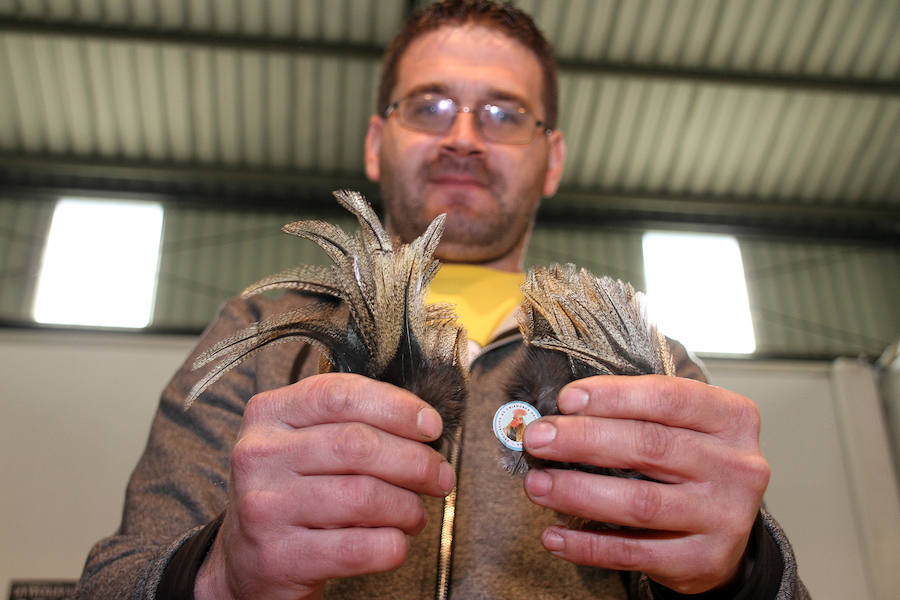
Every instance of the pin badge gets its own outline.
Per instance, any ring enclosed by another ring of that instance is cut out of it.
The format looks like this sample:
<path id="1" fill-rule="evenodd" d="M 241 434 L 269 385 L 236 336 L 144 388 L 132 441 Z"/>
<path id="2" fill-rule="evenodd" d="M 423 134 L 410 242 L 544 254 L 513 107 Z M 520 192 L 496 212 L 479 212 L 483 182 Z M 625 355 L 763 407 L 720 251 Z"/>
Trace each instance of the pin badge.
<path id="1" fill-rule="evenodd" d="M 506 448 L 516 451 L 522 451 L 525 426 L 542 416 L 533 405 L 522 401 L 514 401 L 503 405 L 496 412 L 493 419 L 493 432 L 498 439 Z"/>

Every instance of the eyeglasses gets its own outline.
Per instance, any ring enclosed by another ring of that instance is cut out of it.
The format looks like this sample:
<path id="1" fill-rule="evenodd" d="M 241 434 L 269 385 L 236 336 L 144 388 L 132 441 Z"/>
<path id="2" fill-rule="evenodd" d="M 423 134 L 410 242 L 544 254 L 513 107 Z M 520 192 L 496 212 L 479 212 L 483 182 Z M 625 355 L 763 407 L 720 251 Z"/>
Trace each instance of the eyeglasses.
<path id="1" fill-rule="evenodd" d="M 525 145 L 531 142 L 538 128 L 542 128 L 545 134 L 551 133 L 552 129 L 536 118 L 526 109 L 514 102 L 499 101 L 475 107 L 461 106 L 454 99 L 427 93 L 417 93 L 392 103 L 385 111 L 384 118 L 388 118 L 392 114 L 396 114 L 401 125 L 420 132 L 432 134 L 445 134 L 451 129 L 459 112 L 473 113 L 478 130 L 485 140 L 496 143 Z"/>

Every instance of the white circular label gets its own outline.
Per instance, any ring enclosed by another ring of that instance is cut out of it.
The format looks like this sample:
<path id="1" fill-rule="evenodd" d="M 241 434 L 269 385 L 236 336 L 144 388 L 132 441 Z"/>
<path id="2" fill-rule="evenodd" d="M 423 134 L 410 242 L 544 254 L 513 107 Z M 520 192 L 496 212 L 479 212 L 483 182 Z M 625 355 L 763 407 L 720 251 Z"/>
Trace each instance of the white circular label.
<path id="1" fill-rule="evenodd" d="M 522 451 L 525 426 L 542 416 L 533 405 L 522 401 L 514 401 L 501 406 L 494 415 L 493 422 L 493 431 L 498 440 L 508 449 L 516 451 Z"/>

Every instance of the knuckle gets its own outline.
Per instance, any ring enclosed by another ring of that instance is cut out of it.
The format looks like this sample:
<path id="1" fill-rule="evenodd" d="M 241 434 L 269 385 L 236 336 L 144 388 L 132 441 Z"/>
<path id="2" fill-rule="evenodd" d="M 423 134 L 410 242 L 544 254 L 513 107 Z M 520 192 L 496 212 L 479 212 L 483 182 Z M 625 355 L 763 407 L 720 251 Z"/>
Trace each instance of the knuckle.
<path id="1" fill-rule="evenodd" d="M 238 477 L 253 472 L 258 464 L 264 461 L 272 455 L 273 450 L 271 444 L 267 443 L 264 438 L 252 435 L 247 435 L 238 439 L 233 448 L 230 459 L 232 473 Z"/>
<path id="2" fill-rule="evenodd" d="M 245 423 L 253 423 L 262 419 L 269 412 L 269 408 L 275 396 L 271 390 L 261 392 L 253 395 L 245 405 L 243 418 Z"/>
<path id="3" fill-rule="evenodd" d="M 330 421 L 340 420 L 352 410 L 354 400 L 351 387 L 346 378 L 332 375 L 317 376 L 311 384 L 313 396 L 319 399 L 317 405 L 321 418 Z"/>
<path id="4" fill-rule="evenodd" d="M 632 517 L 636 523 L 641 525 L 653 523 L 662 510 L 663 505 L 662 496 L 657 484 L 640 482 L 643 484 L 634 486 L 633 498 L 630 504 Z"/>
<path id="5" fill-rule="evenodd" d="M 728 479 L 761 494 L 767 488 L 771 473 L 771 467 L 763 455 L 757 450 L 743 452 L 734 451 L 726 461 Z"/>
<path id="6" fill-rule="evenodd" d="M 599 564 L 619 570 L 630 571 L 640 570 L 643 565 L 642 556 L 637 546 L 628 538 L 615 537 L 591 536 L 589 544 L 589 550 L 592 564 Z"/>
<path id="7" fill-rule="evenodd" d="M 423 528 L 428 519 L 425 511 L 424 504 L 420 497 L 416 496 L 412 497 L 408 507 L 404 505 L 403 510 L 399 512 L 404 518 L 405 524 L 408 527 L 414 527 L 419 523 Z"/>
<path id="8" fill-rule="evenodd" d="M 251 531 L 267 522 L 272 512 L 273 503 L 268 495 L 260 491 L 254 491 L 242 495 L 237 502 L 235 509 L 238 521 L 245 532 Z"/>
<path id="9" fill-rule="evenodd" d="M 654 375 L 651 399 L 654 411 L 663 416 L 665 420 L 676 419 L 689 413 L 692 407 L 689 391 L 677 383 L 683 383 L 674 378 Z"/>
<path id="10" fill-rule="evenodd" d="M 414 483 L 420 486 L 426 487 L 438 481 L 441 459 L 437 453 L 433 453 L 426 458 L 417 455 L 414 459 L 413 466 L 410 470 Z"/>
<path id="11" fill-rule="evenodd" d="M 744 477 L 755 491 L 760 492 L 764 491 L 768 485 L 771 473 L 771 468 L 767 460 L 761 454 L 757 454 L 745 462 L 744 473 Z"/>
<path id="12" fill-rule="evenodd" d="M 637 460 L 645 462 L 644 466 L 650 466 L 656 464 L 672 452 L 676 443 L 675 435 L 671 429 L 654 423 L 641 422 L 636 425 L 634 445 Z"/>
<path id="13" fill-rule="evenodd" d="M 333 558 L 337 563 L 351 572 L 360 570 L 366 566 L 370 554 L 368 546 L 355 536 L 343 536 L 338 540 L 333 548 Z"/>
<path id="14" fill-rule="evenodd" d="M 642 556 L 637 547 L 631 540 L 619 538 L 612 544 L 612 562 L 621 570 L 633 571 L 640 570 L 643 565 Z"/>
<path id="15" fill-rule="evenodd" d="M 378 555 L 384 569 L 390 569 L 401 565 L 407 556 L 409 548 L 409 542 L 405 535 L 399 530 L 383 531 L 379 540 L 378 549 Z"/>
<path id="16" fill-rule="evenodd" d="M 375 481 L 371 478 L 354 476 L 339 480 L 333 500 L 355 508 L 358 515 L 368 519 L 376 513 L 381 500 L 381 495 L 377 489 Z"/>
<path id="17" fill-rule="evenodd" d="M 380 441 L 378 436 L 372 428 L 363 423 L 346 423 L 341 429 L 340 434 L 336 436 L 332 444 L 332 451 L 335 457 L 348 466 L 359 466 L 367 464 L 378 454 Z"/>
<path id="18" fill-rule="evenodd" d="M 720 504 L 718 508 L 711 506 L 707 520 L 710 531 L 715 531 L 715 540 L 719 543 L 726 541 L 735 541 L 743 537 L 752 526 L 759 508 L 759 502 L 749 502 L 742 498 L 733 498 L 731 502 L 726 505 Z M 712 554 L 716 543 L 710 543 L 708 548 L 701 549 L 705 552 Z"/>
<path id="19" fill-rule="evenodd" d="M 739 410 L 737 422 L 743 425 L 749 433 L 758 438 L 761 427 L 761 416 L 758 406 L 752 401 L 741 396 L 742 401 L 738 403 L 738 410 Z"/>

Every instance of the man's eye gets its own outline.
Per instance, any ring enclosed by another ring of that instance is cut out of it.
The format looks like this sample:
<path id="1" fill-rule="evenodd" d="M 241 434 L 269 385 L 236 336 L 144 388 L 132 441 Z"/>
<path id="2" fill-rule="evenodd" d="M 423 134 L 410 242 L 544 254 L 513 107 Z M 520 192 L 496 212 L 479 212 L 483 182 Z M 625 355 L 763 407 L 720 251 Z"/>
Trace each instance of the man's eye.
<path id="1" fill-rule="evenodd" d="M 508 109 L 500 106 L 492 105 L 488 107 L 488 114 L 491 120 L 500 125 L 509 126 L 518 126 L 525 122 L 526 118 L 525 114 L 517 109 Z"/>
<path id="2" fill-rule="evenodd" d="M 424 117 L 433 116 L 442 113 L 440 103 L 436 101 L 420 101 L 412 103 L 411 110 L 412 114 Z"/>

